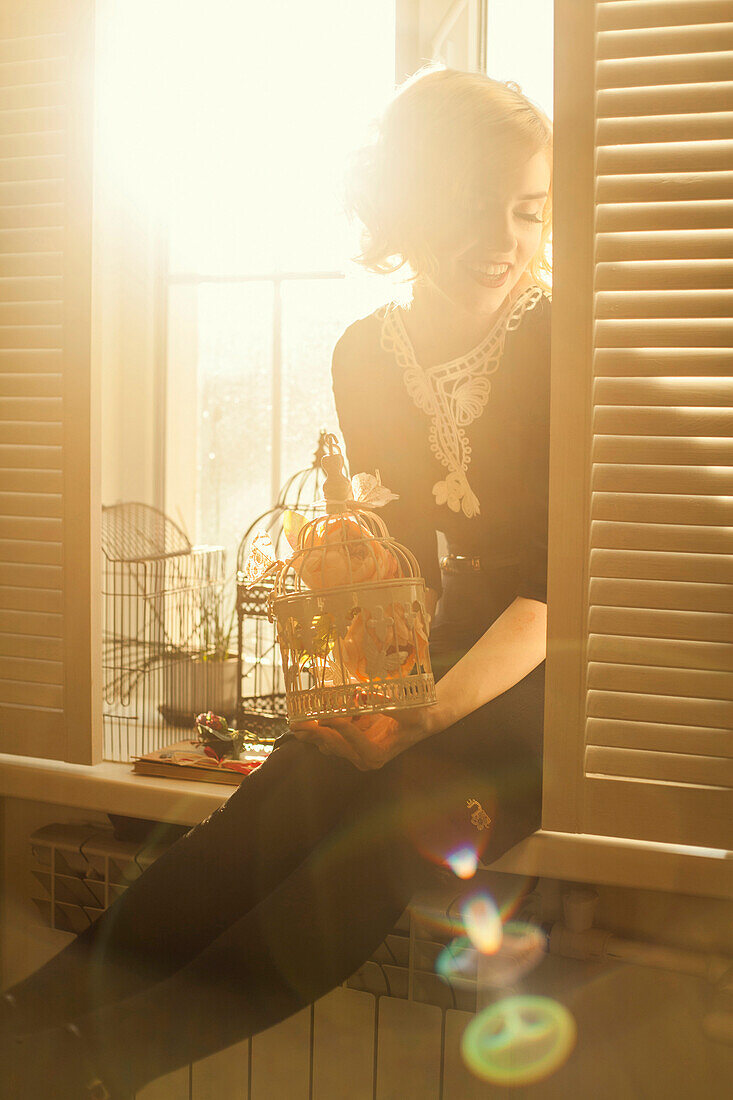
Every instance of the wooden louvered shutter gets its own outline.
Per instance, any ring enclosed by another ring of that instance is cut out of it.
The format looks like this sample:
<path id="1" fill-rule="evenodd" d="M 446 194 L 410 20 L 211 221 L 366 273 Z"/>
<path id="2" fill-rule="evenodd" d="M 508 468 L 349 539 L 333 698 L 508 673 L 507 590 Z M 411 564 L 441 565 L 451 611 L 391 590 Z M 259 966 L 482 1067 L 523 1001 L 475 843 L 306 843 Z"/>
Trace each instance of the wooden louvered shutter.
<path id="1" fill-rule="evenodd" d="M 101 735 L 97 701 L 99 678 L 99 476 L 97 394 L 91 363 L 91 281 L 93 4 L 87 0 L 10 0 L 0 19 L 0 751 L 84 762 L 98 760 Z"/>
<path id="2" fill-rule="evenodd" d="M 553 417 L 552 496 L 545 826 L 551 829 L 733 849 L 733 308 L 733 8 L 728 0 L 601 0 L 583 5 L 557 0 L 556 287 L 553 322 Z"/>

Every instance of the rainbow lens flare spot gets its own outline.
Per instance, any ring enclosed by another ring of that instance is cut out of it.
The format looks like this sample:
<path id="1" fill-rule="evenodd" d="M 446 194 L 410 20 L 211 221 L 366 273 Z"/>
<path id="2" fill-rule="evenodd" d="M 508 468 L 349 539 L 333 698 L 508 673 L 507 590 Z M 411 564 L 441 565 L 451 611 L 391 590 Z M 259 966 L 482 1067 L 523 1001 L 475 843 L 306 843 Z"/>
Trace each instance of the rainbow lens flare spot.
<path id="1" fill-rule="evenodd" d="M 504 924 L 502 940 L 498 949 L 492 954 L 482 956 L 479 968 L 479 976 L 482 984 L 489 986 L 504 987 L 513 985 L 523 976 L 535 967 L 544 958 L 546 938 L 541 929 L 531 923 L 519 921 L 511 921 Z"/>
<path id="2" fill-rule="evenodd" d="M 515 1086 L 534 1083 L 551 1075 L 565 1062 L 575 1045 L 577 1031 L 574 1018 L 564 1006 L 550 998 L 532 995 L 521 995 L 502 999 L 484 1010 L 472 1020 L 464 1032 L 461 1045 L 462 1054 L 467 1067 L 478 1077 L 490 1083 Z"/>
<path id="3" fill-rule="evenodd" d="M 461 914 L 467 935 L 474 947 L 483 954 L 493 954 L 501 947 L 503 936 L 503 927 L 500 913 L 491 896 L 486 893 L 478 893 L 466 899 L 461 908 Z"/>
<path id="4" fill-rule="evenodd" d="M 442 977 L 449 981 L 454 978 L 469 976 L 475 978 L 477 963 L 477 952 L 471 941 L 465 935 L 456 938 L 440 952 L 435 964 L 436 972 Z"/>
<path id="5" fill-rule="evenodd" d="M 478 866 L 478 856 L 474 849 L 467 846 L 457 849 L 446 857 L 446 862 L 451 869 L 458 878 L 465 880 L 472 878 L 475 874 Z"/>

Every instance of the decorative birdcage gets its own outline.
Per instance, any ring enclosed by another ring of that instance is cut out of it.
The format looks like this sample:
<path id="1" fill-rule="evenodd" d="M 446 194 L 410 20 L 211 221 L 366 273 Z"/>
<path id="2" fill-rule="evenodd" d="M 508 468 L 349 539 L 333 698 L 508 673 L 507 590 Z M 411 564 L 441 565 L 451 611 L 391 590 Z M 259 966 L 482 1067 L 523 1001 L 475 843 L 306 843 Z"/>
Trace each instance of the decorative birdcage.
<path id="1" fill-rule="evenodd" d="M 144 503 L 125 503 L 102 508 L 103 615 L 104 757 L 122 761 L 183 738 L 182 730 L 192 727 L 195 714 L 208 708 L 226 714 L 227 664 L 216 651 L 225 575 L 224 548 L 192 546 L 183 531 L 167 515 Z M 232 659 L 230 665 L 229 710 L 233 713 L 236 694 Z"/>
<path id="2" fill-rule="evenodd" d="M 285 689 L 275 627 L 270 615 L 271 582 L 249 583 L 247 568 L 256 542 L 264 532 L 269 536 L 274 556 L 279 559 L 285 555 L 285 519 L 290 512 L 311 517 L 323 510 L 322 491 L 324 476 L 320 462 L 326 452 L 327 431 L 321 429 L 311 465 L 293 474 L 283 485 L 275 505 L 252 523 L 241 539 L 237 557 L 237 591 L 236 595 L 238 654 L 237 682 L 238 688 L 236 719 L 239 728 L 252 730 L 263 738 L 274 737 L 287 730 L 287 710 Z"/>
<path id="3" fill-rule="evenodd" d="M 293 556 L 277 568 L 271 606 L 282 658 L 289 719 L 302 720 L 338 714 L 354 715 L 428 704 L 436 700 L 428 647 L 428 616 L 425 603 L 425 584 L 413 553 L 390 537 L 383 519 L 354 500 L 352 486 L 345 473 L 343 457 L 334 436 L 326 438 L 327 452 L 322 460 L 326 514 L 302 524 Z"/>

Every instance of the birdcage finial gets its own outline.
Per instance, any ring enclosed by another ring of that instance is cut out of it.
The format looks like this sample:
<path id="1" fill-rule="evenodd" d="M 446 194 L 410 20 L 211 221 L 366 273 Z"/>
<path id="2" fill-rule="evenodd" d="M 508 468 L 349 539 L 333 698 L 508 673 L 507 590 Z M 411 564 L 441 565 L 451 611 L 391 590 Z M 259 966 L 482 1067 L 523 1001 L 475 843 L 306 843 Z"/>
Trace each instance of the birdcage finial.
<path id="1" fill-rule="evenodd" d="M 329 433 L 324 440 L 327 451 L 321 459 L 321 467 L 325 475 L 323 491 L 326 502 L 326 511 L 330 514 L 347 510 L 349 504 L 353 504 L 353 495 L 351 483 L 345 471 L 344 459 L 335 435 Z"/>

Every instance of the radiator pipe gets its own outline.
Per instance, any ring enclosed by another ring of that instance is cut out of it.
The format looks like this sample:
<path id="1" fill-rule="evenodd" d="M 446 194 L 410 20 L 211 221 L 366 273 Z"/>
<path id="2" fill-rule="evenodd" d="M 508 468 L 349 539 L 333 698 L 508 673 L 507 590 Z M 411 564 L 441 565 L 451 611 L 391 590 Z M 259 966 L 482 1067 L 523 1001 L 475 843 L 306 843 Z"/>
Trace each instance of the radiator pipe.
<path id="1" fill-rule="evenodd" d="M 598 900 L 597 892 L 589 888 L 574 888 L 563 896 L 564 920 L 555 922 L 546 927 L 548 953 L 568 958 L 627 963 L 682 973 L 703 979 L 717 987 L 717 994 L 711 1009 L 703 1019 L 703 1029 L 709 1038 L 733 1044 L 733 958 L 624 939 L 606 930 L 593 927 L 593 919 Z"/>

